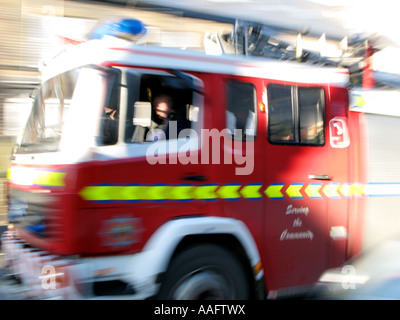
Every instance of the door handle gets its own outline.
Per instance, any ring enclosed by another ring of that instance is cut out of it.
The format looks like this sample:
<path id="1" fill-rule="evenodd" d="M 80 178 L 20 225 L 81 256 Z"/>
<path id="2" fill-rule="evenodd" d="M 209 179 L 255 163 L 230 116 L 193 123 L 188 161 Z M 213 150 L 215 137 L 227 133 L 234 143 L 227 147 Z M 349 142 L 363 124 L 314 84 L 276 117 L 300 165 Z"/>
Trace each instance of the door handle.
<path id="1" fill-rule="evenodd" d="M 182 177 L 183 180 L 190 181 L 197 181 L 199 182 L 207 180 L 207 177 L 203 175 L 190 175 Z"/>
<path id="2" fill-rule="evenodd" d="M 316 180 L 331 180 L 332 178 L 332 177 L 328 175 L 323 174 L 321 175 L 309 175 L 309 177 L 308 175 L 309 179 Z"/>

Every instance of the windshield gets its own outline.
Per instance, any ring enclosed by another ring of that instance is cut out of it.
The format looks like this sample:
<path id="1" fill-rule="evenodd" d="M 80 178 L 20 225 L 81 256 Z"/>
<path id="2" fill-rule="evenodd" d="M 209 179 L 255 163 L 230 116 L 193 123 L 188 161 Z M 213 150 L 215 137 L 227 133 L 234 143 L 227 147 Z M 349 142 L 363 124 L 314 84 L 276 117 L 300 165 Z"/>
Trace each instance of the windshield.
<path id="1" fill-rule="evenodd" d="M 72 157 L 82 157 L 91 147 L 104 146 L 112 146 L 124 143 L 135 145 L 156 141 L 162 139 L 178 139 L 180 133 L 183 140 L 193 132 L 185 129 L 198 129 L 199 96 L 197 92 L 200 88 L 193 78 L 185 77 L 178 70 L 173 74 L 163 71 L 157 72 L 153 71 L 147 72 L 124 68 L 86 66 L 60 74 L 43 83 L 37 92 L 30 115 L 23 133 L 18 140 L 16 153 L 22 154 L 60 151 Z M 169 110 L 161 110 L 167 106 Z"/>
<path id="2" fill-rule="evenodd" d="M 70 140 L 70 136 L 76 137 L 79 132 L 80 140 L 93 137 L 95 128 L 89 125 L 87 121 L 92 116 L 97 116 L 101 106 L 104 106 L 107 96 L 107 88 L 109 88 L 114 78 L 111 71 L 93 67 L 85 67 L 83 68 L 75 69 L 56 76 L 43 83 L 37 92 L 28 121 L 20 141 L 17 153 L 28 153 L 51 152 L 59 150 L 63 140 Z"/>

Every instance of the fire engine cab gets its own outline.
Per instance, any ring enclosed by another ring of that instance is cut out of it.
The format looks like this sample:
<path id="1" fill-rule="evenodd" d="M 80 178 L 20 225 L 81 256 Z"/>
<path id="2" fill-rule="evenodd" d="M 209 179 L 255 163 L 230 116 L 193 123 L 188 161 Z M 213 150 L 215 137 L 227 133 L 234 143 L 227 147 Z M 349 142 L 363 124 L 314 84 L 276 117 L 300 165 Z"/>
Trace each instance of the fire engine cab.
<path id="1" fill-rule="evenodd" d="M 101 298 L 228 299 L 273 298 L 305 292 L 326 269 L 338 266 L 359 251 L 361 245 L 363 189 L 364 181 L 362 113 L 349 111 L 349 73 L 347 69 L 242 55 L 209 55 L 199 52 L 138 44 L 125 39 L 104 37 L 72 46 L 47 63 L 42 72 L 42 83 L 36 94 L 28 121 L 18 140 L 8 172 L 9 219 L 12 226 L 3 235 L 2 244 L 10 269 L 31 296 L 49 298 L 96 299 Z M 167 96 L 167 109 L 157 109 L 156 100 Z"/>

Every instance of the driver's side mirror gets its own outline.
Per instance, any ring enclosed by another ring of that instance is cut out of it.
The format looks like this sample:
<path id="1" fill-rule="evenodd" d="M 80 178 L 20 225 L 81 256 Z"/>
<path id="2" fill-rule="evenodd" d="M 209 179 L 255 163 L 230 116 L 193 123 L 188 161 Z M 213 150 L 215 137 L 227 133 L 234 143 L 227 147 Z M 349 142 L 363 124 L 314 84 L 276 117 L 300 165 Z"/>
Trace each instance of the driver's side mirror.
<path id="1" fill-rule="evenodd" d="M 151 117 L 152 111 L 151 113 L 152 107 L 151 102 L 137 101 L 136 101 L 134 105 L 134 113 L 133 124 L 135 125 L 139 125 L 145 127 L 150 127 L 151 125 Z"/>

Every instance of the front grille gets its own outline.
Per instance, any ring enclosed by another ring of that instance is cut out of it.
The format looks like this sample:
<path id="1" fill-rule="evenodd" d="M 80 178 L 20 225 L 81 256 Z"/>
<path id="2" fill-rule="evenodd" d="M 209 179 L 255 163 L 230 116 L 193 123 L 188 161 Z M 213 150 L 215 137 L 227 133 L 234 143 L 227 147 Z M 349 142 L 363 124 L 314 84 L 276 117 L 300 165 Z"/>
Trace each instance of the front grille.
<path id="1" fill-rule="evenodd" d="M 8 207 L 9 223 L 13 224 L 28 231 L 36 236 L 43 238 L 48 236 L 47 227 L 50 212 L 54 212 L 56 210 L 51 209 L 52 203 L 52 199 L 50 194 L 40 194 L 32 192 L 19 190 L 14 188 L 10 188 L 9 191 Z"/>
<path id="2" fill-rule="evenodd" d="M 9 207 L 9 219 L 10 223 L 23 228 L 38 236 L 43 237 L 45 234 L 45 217 L 44 213 L 45 209 L 43 205 L 34 205 L 25 203 L 21 203 L 21 201 L 15 199 L 11 199 Z"/>

